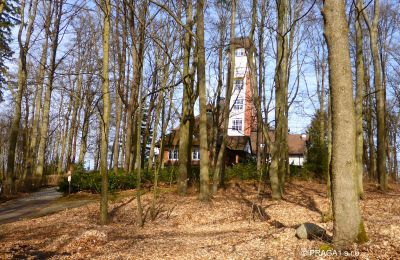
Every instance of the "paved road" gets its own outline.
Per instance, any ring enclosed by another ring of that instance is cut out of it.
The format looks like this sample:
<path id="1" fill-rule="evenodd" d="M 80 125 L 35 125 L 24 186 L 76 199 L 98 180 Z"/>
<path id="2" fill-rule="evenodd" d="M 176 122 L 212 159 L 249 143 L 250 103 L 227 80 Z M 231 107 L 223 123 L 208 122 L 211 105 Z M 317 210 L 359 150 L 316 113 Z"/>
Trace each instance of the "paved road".
<path id="1" fill-rule="evenodd" d="M 47 188 L 31 194 L 29 196 L 21 198 L 8 201 L 0 205 L 0 224 L 10 223 L 24 218 L 29 218 L 43 215 L 43 209 L 47 207 L 51 202 L 61 197 L 62 197 L 62 193 L 58 192 L 56 186 L 51 188 Z"/>

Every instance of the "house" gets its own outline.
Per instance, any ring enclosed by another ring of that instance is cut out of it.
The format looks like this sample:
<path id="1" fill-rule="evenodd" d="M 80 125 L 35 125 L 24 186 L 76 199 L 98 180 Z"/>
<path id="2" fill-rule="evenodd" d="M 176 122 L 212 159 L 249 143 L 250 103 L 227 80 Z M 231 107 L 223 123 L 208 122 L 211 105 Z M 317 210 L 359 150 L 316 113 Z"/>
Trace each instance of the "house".
<path id="1" fill-rule="evenodd" d="M 269 158 L 264 139 L 261 134 L 257 142 L 257 122 L 256 111 L 253 102 L 250 80 L 249 62 L 254 62 L 254 57 L 249 57 L 248 53 L 253 46 L 249 38 L 235 38 L 232 43 L 235 47 L 235 57 L 234 84 L 229 105 L 230 109 L 226 145 L 225 163 L 228 165 L 239 163 L 257 154 L 257 144 L 258 142 L 261 149 L 265 149 L 265 153 Z M 302 166 L 304 161 L 307 137 L 306 135 L 292 134 L 288 134 L 288 143 L 289 163 L 295 165 Z M 179 128 L 175 128 L 169 134 L 164 137 L 164 149 L 162 161 L 164 165 L 174 165 L 178 164 L 179 154 Z M 191 157 L 191 165 L 199 165 L 200 160 L 199 121 L 197 116 L 194 124 Z M 212 127 L 212 112 L 211 107 L 207 108 L 208 117 L 209 131 Z M 222 136 L 219 136 L 216 145 L 217 151 L 221 146 Z M 270 131 L 270 139 L 274 140 L 274 131 Z M 222 107 L 226 105 L 224 100 L 218 104 Z M 220 131 L 222 134 L 222 123 L 218 123 Z M 208 134 L 210 140 L 212 135 L 210 130 Z"/>

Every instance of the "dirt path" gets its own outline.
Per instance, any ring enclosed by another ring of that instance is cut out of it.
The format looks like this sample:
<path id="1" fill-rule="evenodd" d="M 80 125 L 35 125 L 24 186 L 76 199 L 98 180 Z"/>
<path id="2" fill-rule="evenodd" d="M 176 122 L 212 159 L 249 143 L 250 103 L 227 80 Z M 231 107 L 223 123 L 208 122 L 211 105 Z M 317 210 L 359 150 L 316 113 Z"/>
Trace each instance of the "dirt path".
<path id="1" fill-rule="evenodd" d="M 21 219 L 42 216 L 57 211 L 50 211 L 49 213 L 49 208 L 53 208 L 50 204 L 54 201 L 62 197 L 62 193 L 58 192 L 56 186 L 51 188 L 46 188 L 39 191 L 33 193 L 26 197 L 16 199 L 8 201 L 0 205 L 0 224 L 3 224 L 17 221 Z"/>

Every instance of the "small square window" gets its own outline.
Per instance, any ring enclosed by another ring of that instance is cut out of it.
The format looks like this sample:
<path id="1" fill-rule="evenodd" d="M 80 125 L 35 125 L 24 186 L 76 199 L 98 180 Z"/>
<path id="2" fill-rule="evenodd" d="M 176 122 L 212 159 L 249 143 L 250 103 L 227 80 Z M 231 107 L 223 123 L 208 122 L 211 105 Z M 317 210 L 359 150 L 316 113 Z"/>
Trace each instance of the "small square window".
<path id="1" fill-rule="evenodd" d="M 235 70 L 235 77 L 244 77 L 244 76 L 246 72 L 246 67 L 236 67 Z"/>
<path id="2" fill-rule="evenodd" d="M 193 149 L 192 154 L 192 160 L 199 160 L 200 158 L 200 153 L 198 148 L 194 148 L 196 149 Z"/>
<path id="3" fill-rule="evenodd" d="M 237 110 L 241 111 L 242 109 L 243 111 L 243 98 L 237 98 L 235 101 L 234 105 L 234 109 Z"/>
<path id="4" fill-rule="evenodd" d="M 244 48 L 239 48 L 235 50 L 235 56 L 237 57 L 241 57 L 245 56 L 245 52 Z"/>
<path id="5" fill-rule="evenodd" d="M 243 79 L 237 79 L 235 80 L 234 81 L 234 91 L 240 92 L 241 91 L 242 91 L 244 83 L 243 84 Z"/>
<path id="6" fill-rule="evenodd" d="M 178 154 L 178 149 L 170 149 L 169 152 L 169 160 L 178 160 L 179 156 L 178 157 L 179 152 Z"/>
<path id="7" fill-rule="evenodd" d="M 238 131 L 242 131 L 242 121 L 243 123 L 242 119 L 233 119 L 232 128 L 234 130 Z"/>

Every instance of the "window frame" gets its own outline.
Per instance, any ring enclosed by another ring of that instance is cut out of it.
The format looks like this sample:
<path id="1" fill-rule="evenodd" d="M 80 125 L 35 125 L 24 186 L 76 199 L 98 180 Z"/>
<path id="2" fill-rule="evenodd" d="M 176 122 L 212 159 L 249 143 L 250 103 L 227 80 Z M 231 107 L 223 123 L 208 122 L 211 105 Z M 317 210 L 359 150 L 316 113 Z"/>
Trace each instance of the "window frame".
<path id="1" fill-rule="evenodd" d="M 238 48 L 236 49 L 235 50 L 235 57 L 241 57 L 246 56 L 246 53 L 244 48 Z"/>
<path id="2" fill-rule="evenodd" d="M 239 131 L 243 131 L 243 119 L 241 118 L 234 118 L 232 121 L 232 130 Z M 236 122 L 240 122 L 240 126 L 238 123 Z"/>
<path id="3" fill-rule="evenodd" d="M 235 101 L 233 106 L 234 110 L 238 111 L 242 111 L 244 107 L 244 99 L 240 97 L 238 97 Z M 238 102 L 239 101 L 241 102 Z"/>
<path id="4" fill-rule="evenodd" d="M 179 159 L 179 150 L 177 149 L 169 149 L 168 151 L 169 155 L 168 153 L 168 159 L 172 161 L 175 161 Z"/>
<path id="5" fill-rule="evenodd" d="M 200 149 L 198 148 L 193 148 L 192 153 L 192 160 L 195 161 L 199 161 L 200 159 Z M 196 153 L 196 158 L 195 156 Z"/>
<path id="6" fill-rule="evenodd" d="M 239 79 L 234 79 L 234 91 L 241 92 L 243 90 L 244 84 L 244 79 L 242 78 L 237 78 Z M 236 82 L 241 82 L 241 84 L 239 83 Z"/>

